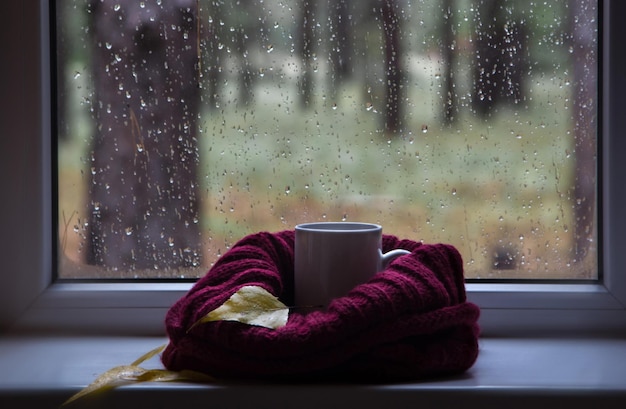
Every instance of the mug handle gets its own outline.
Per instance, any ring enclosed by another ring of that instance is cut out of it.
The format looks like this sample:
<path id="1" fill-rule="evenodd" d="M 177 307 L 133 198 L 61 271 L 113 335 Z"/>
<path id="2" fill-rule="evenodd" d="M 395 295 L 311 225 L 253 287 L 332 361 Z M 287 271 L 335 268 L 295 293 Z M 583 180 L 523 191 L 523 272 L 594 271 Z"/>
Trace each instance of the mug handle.
<path id="1" fill-rule="evenodd" d="M 411 252 L 407 250 L 401 249 L 395 249 L 390 251 L 383 254 L 381 250 L 380 256 L 381 254 L 381 271 L 385 269 L 390 262 L 403 255 L 410 254 Z"/>

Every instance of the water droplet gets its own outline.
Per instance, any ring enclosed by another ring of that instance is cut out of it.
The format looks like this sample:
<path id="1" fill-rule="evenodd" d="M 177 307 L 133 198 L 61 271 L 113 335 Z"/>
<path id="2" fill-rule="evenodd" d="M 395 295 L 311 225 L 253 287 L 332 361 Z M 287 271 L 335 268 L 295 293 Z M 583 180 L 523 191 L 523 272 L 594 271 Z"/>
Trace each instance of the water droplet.
<path id="1" fill-rule="evenodd" d="M 274 49 L 273 45 L 268 45 L 267 48 L 267 53 L 271 53 Z"/>
<path id="2" fill-rule="evenodd" d="M 285 194 L 289 194 L 290 192 L 290 186 L 286 186 L 285 189 Z"/>
<path id="3" fill-rule="evenodd" d="M 421 129 L 422 133 L 427 133 L 428 131 L 428 125 L 424 124 L 422 124 Z"/>
<path id="4" fill-rule="evenodd" d="M 128 236 L 132 235 L 133 231 L 132 227 L 127 227 L 125 230 L 125 234 Z"/>
<path id="5" fill-rule="evenodd" d="M 114 4 L 114 11 L 119 11 L 121 7 L 120 4 L 116 4 L 115 6 Z"/>
<path id="6" fill-rule="evenodd" d="M 73 78 L 76 79 L 78 79 L 81 75 L 81 73 L 77 71 L 76 71 Z"/>

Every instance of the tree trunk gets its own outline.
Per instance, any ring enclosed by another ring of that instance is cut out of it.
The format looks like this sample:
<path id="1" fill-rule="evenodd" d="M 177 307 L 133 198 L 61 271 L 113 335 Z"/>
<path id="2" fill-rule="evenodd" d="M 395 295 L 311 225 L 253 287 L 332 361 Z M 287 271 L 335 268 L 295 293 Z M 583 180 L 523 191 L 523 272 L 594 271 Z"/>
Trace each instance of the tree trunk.
<path id="1" fill-rule="evenodd" d="M 114 269 L 163 269 L 197 266 L 200 261 L 199 203 L 197 177 L 198 155 L 196 127 L 199 100 L 198 45 L 196 0 L 179 0 L 163 2 L 120 2 L 116 0 L 93 1 L 90 9 L 93 44 L 94 114 L 97 124 L 90 153 L 89 216 L 88 262 Z"/>
<path id="2" fill-rule="evenodd" d="M 234 51 L 239 57 L 240 72 L 239 85 L 239 97 L 238 104 L 241 106 L 250 106 L 254 98 L 254 92 L 253 85 L 255 77 L 253 74 L 254 68 L 250 58 L 250 52 L 253 48 L 253 40 L 261 30 L 257 30 L 256 23 L 257 17 L 254 8 L 256 5 L 250 0 L 239 0 L 237 3 L 233 2 L 233 8 L 231 17 L 234 17 L 236 22 L 235 31 L 233 35 Z"/>
<path id="3" fill-rule="evenodd" d="M 311 103 L 312 91 L 313 63 L 315 24 L 316 12 L 315 1 L 309 0 L 303 0 L 301 7 L 301 15 L 300 20 L 302 29 L 299 32 L 298 52 L 302 62 L 302 74 L 300 78 L 300 102 L 303 107 L 309 107 Z"/>
<path id="4" fill-rule="evenodd" d="M 220 23 L 223 19 L 222 12 L 222 4 L 214 1 L 209 1 L 206 5 L 206 18 L 201 26 L 204 34 L 201 39 L 202 49 L 204 53 L 202 60 L 206 64 L 201 69 L 201 74 L 206 73 L 207 79 L 203 82 L 208 90 L 203 94 L 209 109 L 215 110 L 219 107 L 221 90 L 220 86 L 222 75 L 221 65 L 222 61 L 223 47 L 221 43 L 223 41 L 224 33 Z"/>
<path id="5" fill-rule="evenodd" d="M 402 79 L 401 46 L 401 34 L 400 19 L 396 0 L 383 0 L 381 8 L 385 54 L 385 100 L 384 123 L 384 129 L 386 133 L 391 134 L 399 132 L 402 124 L 402 106 L 401 83 Z"/>
<path id="6" fill-rule="evenodd" d="M 477 7 L 476 26 L 475 50 L 473 82 L 473 106 L 476 113 L 483 117 L 487 117 L 492 113 L 496 106 L 505 102 L 519 103 L 523 98 L 524 81 L 527 62 L 527 42 L 524 22 L 514 15 L 509 15 L 504 6 L 504 0 L 483 0 Z"/>
<path id="7" fill-rule="evenodd" d="M 329 12 L 328 18 L 330 27 L 329 40 L 330 80 L 330 91 L 332 100 L 336 101 L 336 94 L 338 87 L 343 81 L 347 79 L 351 72 L 351 59 L 354 54 L 352 43 L 350 22 L 351 4 L 350 0 L 329 0 L 328 8 Z"/>
<path id="8" fill-rule="evenodd" d="M 456 62 L 455 39 L 456 33 L 454 22 L 453 4 L 453 0 L 443 0 L 442 9 L 443 7 L 443 19 L 441 27 L 442 33 L 442 42 L 441 46 L 442 50 L 442 65 L 444 72 L 442 76 L 443 84 L 442 92 L 443 102 L 443 122 L 448 125 L 452 124 L 457 118 L 456 113 L 458 112 L 454 73 L 454 69 Z"/>
<path id="9" fill-rule="evenodd" d="M 476 7 L 477 11 L 475 33 L 475 60 L 473 79 L 473 107 L 477 114 L 486 118 L 491 112 L 498 101 L 498 86 L 501 81 L 500 76 L 502 69 L 499 57 L 502 40 L 501 32 L 498 27 L 501 23 L 497 17 L 497 11 L 501 6 L 501 0 L 484 0 Z"/>
<path id="10" fill-rule="evenodd" d="M 579 262 L 583 261 L 588 253 L 595 229 L 594 220 L 596 197 L 596 169 L 597 99 L 597 83 L 598 79 L 597 66 L 597 37 L 595 25 L 597 20 L 597 8 L 594 1 L 585 0 L 570 3 L 570 15 L 569 21 L 571 25 L 574 70 L 573 109 L 576 166 L 575 170 L 573 203 L 575 220 L 575 259 Z"/>

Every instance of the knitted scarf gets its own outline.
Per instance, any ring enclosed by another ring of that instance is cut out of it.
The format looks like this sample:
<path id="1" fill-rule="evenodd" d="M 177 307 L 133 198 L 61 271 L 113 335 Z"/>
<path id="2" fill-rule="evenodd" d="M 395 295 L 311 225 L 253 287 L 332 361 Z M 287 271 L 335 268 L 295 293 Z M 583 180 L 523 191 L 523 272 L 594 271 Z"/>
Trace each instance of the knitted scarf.
<path id="1" fill-rule="evenodd" d="M 169 343 L 162 355 L 162 362 L 170 370 L 195 370 L 220 378 L 242 379 L 371 380 L 375 381 L 406 380 L 462 373 L 472 366 L 478 355 L 478 307 L 466 301 L 461 255 L 454 247 L 444 244 L 424 244 L 383 234 L 383 252 L 399 247 L 412 252 L 396 259 L 367 282 L 357 286 L 347 296 L 336 298 L 324 311 L 291 310 L 286 326 L 273 329 L 230 321 L 218 321 L 190 327 L 207 313 L 222 305 L 231 295 L 247 284 L 260 286 L 276 296 L 286 305 L 293 306 L 294 230 L 275 233 L 262 232 L 245 237 L 237 243 L 180 299 L 168 311 L 165 322 Z"/>

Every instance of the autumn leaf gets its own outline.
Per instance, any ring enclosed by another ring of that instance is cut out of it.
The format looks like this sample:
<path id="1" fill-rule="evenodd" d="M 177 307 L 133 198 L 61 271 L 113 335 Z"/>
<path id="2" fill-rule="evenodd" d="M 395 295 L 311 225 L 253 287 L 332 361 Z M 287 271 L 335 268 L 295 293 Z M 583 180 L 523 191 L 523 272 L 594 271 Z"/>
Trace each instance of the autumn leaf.
<path id="1" fill-rule="evenodd" d="M 145 369 L 138 366 L 130 365 L 121 365 L 113 368 L 100 375 L 95 381 L 68 399 L 63 405 L 64 406 L 87 395 L 101 393 L 120 386 L 144 382 L 165 382 L 184 381 L 205 382 L 214 381 L 215 379 L 207 375 L 197 372 L 187 370 L 178 372 L 161 369 Z"/>
<path id="2" fill-rule="evenodd" d="M 156 355 L 160 353 L 166 348 L 167 344 L 165 344 L 155 348 L 141 356 L 132 363 L 130 364 L 133 366 L 137 366 Z"/>
<path id="3" fill-rule="evenodd" d="M 192 325 L 191 329 L 200 324 L 215 321 L 236 321 L 241 323 L 275 329 L 286 325 L 288 318 L 289 308 L 286 306 L 276 297 L 260 286 L 244 286 L 232 295 L 224 304 L 208 313 L 202 318 Z"/>
<path id="4" fill-rule="evenodd" d="M 139 367 L 130 365 L 121 365 L 113 368 L 100 375 L 95 381 L 68 399 L 63 405 L 64 406 L 69 404 L 74 401 L 87 395 L 99 392 L 103 392 L 116 387 L 128 384 L 133 383 L 133 378 L 146 372 L 145 370 Z"/>
<path id="5" fill-rule="evenodd" d="M 273 329 L 286 325 L 288 317 L 289 308 L 260 286 L 244 286 L 230 297 L 224 304 L 207 314 L 191 327 L 213 321 L 236 321 L 246 324 L 260 326 Z M 129 365 L 123 365 L 112 368 L 99 376 L 89 385 L 68 399 L 63 405 L 67 405 L 85 396 L 100 393 L 120 386 L 144 382 L 166 382 L 179 381 L 208 382 L 215 381 L 215 379 L 203 373 L 187 370 L 177 372 L 163 369 L 145 369 L 139 366 L 145 361 L 162 352 L 166 345 L 162 345 L 146 353 Z"/>
<path id="6" fill-rule="evenodd" d="M 143 362 L 162 352 L 166 345 L 162 345 L 141 356 L 130 365 L 123 365 L 112 368 L 100 375 L 90 384 L 64 402 L 62 406 L 65 406 L 85 396 L 98 394 L 120 386 L 144 382 L 168 382 L 181 381 L 204 382 L 216 381 L 215 379 L 203 373 L 187 370 L 178 371 L 173 371 L 162 369 L 145 369 L 139 366 Z"/>

